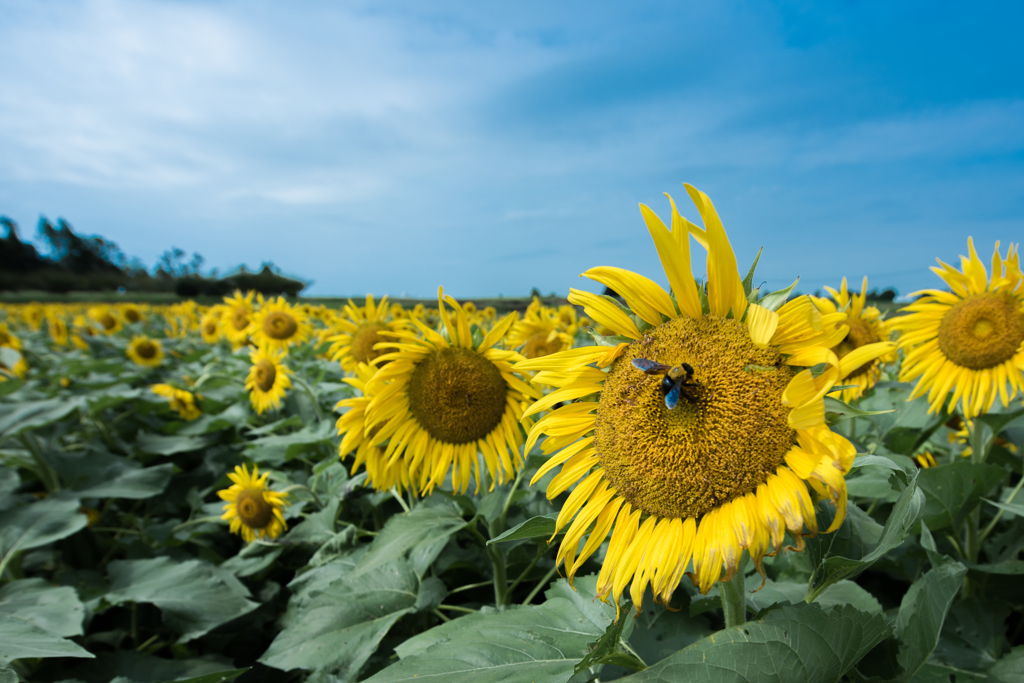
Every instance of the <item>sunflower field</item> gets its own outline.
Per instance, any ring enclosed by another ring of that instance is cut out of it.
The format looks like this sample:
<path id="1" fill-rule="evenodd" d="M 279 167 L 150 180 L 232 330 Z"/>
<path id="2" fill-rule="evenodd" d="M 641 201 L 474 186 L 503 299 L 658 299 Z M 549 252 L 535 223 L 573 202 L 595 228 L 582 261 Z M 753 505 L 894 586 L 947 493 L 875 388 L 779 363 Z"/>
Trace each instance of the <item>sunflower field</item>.
<path id="1" fill-rule="evenodd" d="M 970 238 L 958 267 L 939 260 L 934 284 L 902 309 L 881 312 L 841 275 L 823 297 L 758 289 L 753 265 L 742 269 L 710 198 L 687 184 L 699 221 L 686 220 L 669 197 L 667 220 L 641 205 L 642 219 L 665 272 L 642 275 L 607 265 L 583 273 L 610 294 L 571 290 L 566 305 L 501 314 L 439 293 L 436 306 L 405 307 L 369 297 L 337 309 L 239 291 L 215 304 L 0 304 L 0 683 L 219 681 L 552 682 L 1024 681 L 1024 347 L 1024 278 L 1015 244 L 983 261 Z"/>

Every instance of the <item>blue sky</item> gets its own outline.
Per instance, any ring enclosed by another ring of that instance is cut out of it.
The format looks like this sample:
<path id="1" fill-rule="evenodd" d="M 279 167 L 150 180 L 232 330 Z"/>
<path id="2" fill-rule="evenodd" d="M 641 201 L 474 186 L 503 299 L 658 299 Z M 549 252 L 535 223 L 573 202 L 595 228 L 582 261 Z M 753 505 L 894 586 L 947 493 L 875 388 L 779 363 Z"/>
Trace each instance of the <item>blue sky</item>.
<path id="1" fill-rule="evenodd" d="M 221 271 L 270 259 L 285 271 L 314 281 L 310 294 L 433 296 L 438 285 L 461 297 L 597 289 L 577 276 L 591 266 L 616 264 L 665 281 L 636 204 L 643 201 L 667 218 L 669 191 L 687 217 L 698 218 L 681 185 L 688 181 L 708 193 L 719 209 L 743 270 L 764 245 L 758 278 L 779 289 L 800 275 L 802 292 L 868 274 L 872 286 L 895 286 L 903 293 L 940 283 L 927 269 L 937 257 L 955 261 L 972 234 L 982 254 L 1024 236 L 1024 3 L 875 2 L 818 3 L 542 2 L 488 3 L 405 2 L 24 2 L 0 0 L 0 210 L 31 236 L 40 215 L 65 218 L 81 233 L 103 235 L 150 265 L 170 246 L 198 252 Z"/>

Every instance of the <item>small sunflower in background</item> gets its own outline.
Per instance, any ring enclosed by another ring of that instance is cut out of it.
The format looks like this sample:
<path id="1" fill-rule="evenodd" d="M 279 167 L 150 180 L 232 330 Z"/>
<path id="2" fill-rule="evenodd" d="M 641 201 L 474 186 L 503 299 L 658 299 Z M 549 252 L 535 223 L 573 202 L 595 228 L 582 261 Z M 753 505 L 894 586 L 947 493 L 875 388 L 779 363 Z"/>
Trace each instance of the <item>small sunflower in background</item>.
<path id="1" fill-rule="evenodd" d="M 523 359 L 518 353 L 497 347 L 517 317 L 514 312 L 501 320 L 475 344 L 467 314 L 459 303 L 439 290 L 439 313 L 444 325 L 444 336 L 414 318 L 417 331 L 390 332 L 391 346 L 377 361 L 387 361 L 367 380 L 364 391 L 369 400 L 363 420 L 345 424 L 344 437 L 353 429 L 369 435 L 369 446 L 387 444 L 383 457 L 386 467 L 403 458 L 412 486 L 425 495 L 444 482 L 450 472 L 454 491 L 464 493 L 473 480 L 480 489 L 480 453 L 490 476 L 492 487 L 512 478 L 524 464 L 520 448 L 525 440 L 519 422 L 525 409 L 539 393 L 512 372 L 512 362 Z"/>
<path id="2" fill-rule="evenodd" d="M 849 329 L 848 333 L 832 350 L 840 360 L 859 348 L 888 340 L 889 336 L 888 328 L 877 307 L 865 305 L 868 282 L 867 276 L 863 278 L 860 294 L 848 292 L 847 278 L 843 277 L 839 292 L 830 287 L 825 287 L 833 299 L 815 298 L 815 302 L 823 313 L 846 312 L 848 317 L 845 322 Z M 893 362 L 898 358 L 895 347 L 891 352 L 865 363 L 861 367 L 851 370 L 847 378 L 847 385 L 852 385 L 841 392 L 842 400 L 848 402 L 858 399 L 879 381 L 882 364 Z"/>
<path id="3" fill-rule="evenodd" d="M 574 330 L 571 334 L 563 322 L 563 318 L 559 311 L 544 306 L 536 296 L 526 310 L 522 319 L 517 321 L 510 330 L 507 341 L 508 347 L 520 349 L 523 356 L 528 359 L 543 357 L 572 347 Z"/>
<path id="4" fill-rule="evenodd" d="M 0 323 L 0 347 L 8 347 L 18 351 L 22 348 L 22 344 L 20 338 L 13 334 L 6 323 Z"/>
<path id="5" fill-rule="evenodd" d="M 33 331 L 39 331 L 45 320 L 45 310 L 40 304 L 29 304 L 21 309 L 22 321 Z"/>
<path id="6" fill-rule="evenodd" d="M 46 319 L 47 328 L 51 339 L 54 343 L 60 346 L 67 346 L 69 341 L 69 332 L 67 324 L 63 317 L 57 314 L 49 314 Z"/>
<path id="7" fill-rule="evenodd" d="M 215 344 L 221 337 L 223 333 L 221 327 L 224 310 L 224 306 L 214 306 L 204 314 L 200 321 L 200 333 L 204 342 L 211 345 Z"/>
<path id="8" fill-rule="evenodd" d="M 123 327 L 123 322 L 112 308 L 101 306 L 91 308 L 88 313 L 89 317 L 96 322 L 100 331 L 107 335 L 111 335 L 120 331 Z"/>
<path id="9" fill-rule="evenodd" d="M 227 489 L 218 491 L 218 496 L 225 501 L 224 512 L 221 518 L 230 522 L 230 532 L 241 535 L 246 542 L 252 542 L 258 538 L 275 539 L 287 529 L 287 524 L 283 516 L 282 510 L 287 503 L 287 493 L 269 490 L 266 484 L 269 472 L 259 475 L 258 468 L 255 464 L 251 476 L 245 465 L 239 465 L 227 476 L 234 484 Z"/>
<path id="10" fill-rule="evenodd" d="M 379 343 L 392 340 L 386 333 L 407 329 L 406 319 L 390 319 L 387 295 L 376 304 L 373 296 L 368 294 L 363 307 L 350 300 L 343 310 L 343 315 L 335 322 L 336 334 L 327 338 L 331 345 L 329 353 L 331 360 L 339 362 L 344 370 L 350 373 L 355 371 L 359 363 L 371 363 L 386 352 L 374 347 Z"/>
<path id="11" fill-rule="evenodd" d="M 782 550 L 787 530 L 802 550 L 804 536 L 819 532 L 812 492 L 837 506 L 829 532 L 838 528 L 845 517 L 847 498 L 845 479 L 855 456 L 855 447 L 825 424 L 824 396 L 851 371 L 894 347 L 890 342 L 864 346 L 840 360 L 831 350 L 846 336 L 845 312 L 823 314 L 806 295 L 785 303 L 777 311 L 749 302 L 725 229 L 707 194 L 685 185 L 704 221 L 704 230 L 681 217 L 672 201 L 672 231 L 646 205 L 640 207 L 675 297 L 646 277 L 615 267 L 596 267 L 583 274 L 622 295 L 629 312 L 604 297 L 572 289 L 568 300 L 621 340 L 617 345 L 576 348 L 516 364 L 515 370 L 538 372 L 533 381 L 556 389 L 525 411 L 526 416 L 551 410 L 530 429 L 526 452 L 545 434 L 541 449 L 551 456 L 532 481 L 561 466 L 546 490 L 550 500 L 575 486 L 556 519 L 556 531 L 570 525 L 556 557 L 570 579 L 612 533 L 597 583 L 599 598 L 618 603 L 626 586 L 638 611 L 648 584 L 659 602 L 667 605 L 692 560 L 692 580 L 702 593 L 736 575 L 745 549 L 763 576 L 762 557 Z M 708 251 L 706 292 L 698 287 L 691 273 L 690 234 Z"/>
<path id="12" fill-rule="evenodd" d="M 949 291 L 935 289 L 923 290 L 919 299 L 902 310 L 908 314 L 893 319 L 890 324 L 902 333 L 898 343 L 905 353 L 899 380 L 917 382 L 909 400 L 928 394 L 929 412 L 937 412 L 947 401 L 951 412 L 959 405 L 964 418 L 968 421 L 989 411 L 998 397 L 1005 408 L 1024 386 L 1024 279 L 1016 245 L 1010 245 L 1005 259 L 1000 256 L 998 241 L 993 252 L 990 278 L 969 237 L 969 257 L 961 256 L 961 271 L 939 260 L 940 267 L 930 268 L 950 287 Z"/>
<path id="13" fill-rule="evenodd" d="M 131 324 L 142 322 L 145 318 L 145 309 L 141 306 L 129 303 L 120 306 L 120 314 L 124 321 Z"/>
<path id="14" fill-rule="evenodd" d="M 126 353 L 129 358 L 135 363 L 140 366 L 150 368 L 159 366 L 164 357 L 164 352 L 162 346 L 158 340 L 152 339 L 145 335 L 137 335 L 132 339 L 127 348 Z"/>
<path id="15" fill-rule="evenodd" d="M 244 295 L 237 289 L 233 296 L 223 298 L 225 310 L 222 316 L 222 329 L 225 336 L 235 349 L 239 348 L 248 342 L 251 317 L 253 313 L 252 301 L 256 292 L 250 291 Z"/>
<path id="16" fill-rule="evenodd" d="M 176 388 L 168 384 L 161 383 L 150 386 L 150 390 L 154 393 L 167 399 L 169 403 L 170 408 L 185 420 L 190 421 L 194 420 L 201 416 L 202 412 L 196 404 L 196 396 L 188 391 Z"/>
<path id="17" fill-rule="evenodd" d="M 335 409 L 346 408 L 346 412 L 340 416 L 336 423 L 339 434 L 345 435 L 339 446 L 339 454 L 343 461 L 347 455 L 355 451 L 355 459 L 351 467 L 351 474 L 355 474 L 361 466 L 365 466 L 370 484 L 379 490 L 388 490 L 394 487 L 401 493 L 410 486 L 409 468 L 407 460 L 403 458 L 384 458 L 385 447 L 378 445 L 371 445 L 371 441 L 383 424 L 376 426 L 368 432 L 363 429 L 366 411 L 373 397 L 365 394 L 366 385 L 372 378 L 377 370 L 374 366 L 361 362 L 357 367 L 353 377 L 344 378 L 345 382 L 359 391 L 360 395 L 339 401 Z"/>
<path id="18" fill-rule="evenodd" d="M 269 351 L 287 350 L 291 346 L 305 342 L 310 338 L 311 328 L 307 315 L 298 307 L 292 307 L 282 296 L 275 299 L 271 298 L 265 301 L 261 307 L 252 314 L 249 332 L 251 341 L 257 346 Z"/>
<path id="19" fill-rule="evenodd" d="M 914 460 L 921 469 L 939 466 L 932 452 L 925 451 L 914 456 Z"/>
<path id="20" fill-rule="evenodd" d="M 250 400 L 257 413 L 261 414 L 271 409 L 279 409 L 286 390 L 292 386 L 289 376 L 291 371 L 282 361 L 286 354 L 284 350 L 276 352 L 258 348 L 251 352 L 252 365 L 250 369 L 244 386 L 250 393 Z"/>

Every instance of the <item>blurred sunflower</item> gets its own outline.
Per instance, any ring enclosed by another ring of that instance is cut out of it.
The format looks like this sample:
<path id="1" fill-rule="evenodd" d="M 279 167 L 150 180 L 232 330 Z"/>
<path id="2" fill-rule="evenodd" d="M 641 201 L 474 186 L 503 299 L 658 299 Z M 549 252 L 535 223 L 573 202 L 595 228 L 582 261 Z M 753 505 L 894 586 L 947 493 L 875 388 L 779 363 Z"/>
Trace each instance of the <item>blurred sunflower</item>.
<path id="1" fill-rule="evenodd" d="M 508 346 L 521 349 L 522 355 L 528 359 L 538 358 L 572 347 L 573 337 L 564 326 L 559 312 L 544 306 L 538 298 L 534 298 L 526 310 L 522 319 L 517 321 L 510 330 L 507 341 Z"/>
<path id="2" fill-rule="evenodd" d="M 681 217 L 672 202 L 672 231 L 645 205 L 641 210 L 675 297 L 648 278 L 614 267 L 596 267 L 583 274 L 622 295 L 631 313 L 604 297 L 572 289 L 568 301 L 584 307 L 586 315 L 618 336 L 618 345 L 576 348 L 515 364 L 518 371 L 540 371 L 533 381 L 558 388 L 528 408 L 527 416 L 557 407 L 532 426 L 526 451 L 545 433 L 542 451 L 553 455 L 536 474 L 534 483 L 558 465 L 563 468 L 547 487 L 550 500 L 576 485 L 555 521 L 558 531 L 572 522 L 556 556 L 570 578 L 612 533 L 598 580 L 598 597 L 618 601 L 627 584 L 638 611 L 648 584 L 659 602 L 668 603 L 692 559 L 691 579 L 704 594 L 717 582 L 731 580 L 746 548 L 761 573 L 763 556 L 781 550 L 787 529 L 802 550 L 804 535 L 817 533 L 816 513 L 807 486 L 837 506 L 830 532 L 843 523 L 847 500 L 844 476 L 854 460 L 855 448 L 825 425 L 824 395 L 853 369 L 893 347 L 886 343 L 862 347 L 840 361 L 831 350 L 846 334 L 845 311 L 823 315 L 807 296 L 795 298 L 776 311 L 748 302 L 731 245 L 709 197 L 689 185 L 685 186 L 706 224 L 704 230 Z M 689 233 L 708 250 L 706 293 L 698 288 L 691 273 Z M 681 382 L 691 368 L 692 378 L 673 408 L 662 386 L 670 367 Z M 659 363 L 649 375 L 639 367 Z M 808 368 L 818 364 L 825 369 L 817 375 Z M 585 533 L 594 526 L 581 550 Z"/>
<path id="3" fill-rule="evenodd" d="M 48 332 L 52 341 L 59 346 L 64 346 L 68 345 L 69 337 L 69 332 L 67 324 L 63 317 L 58 314 L 49 314 L 46 319 Z"/>
<path id="4" fill-rule="evenodd" d="M 150 386 L 150 390 L 154 393 L 167 399 L 169 403 L 170 408 L 185 420 L 190 421 L 194 420 L 201 416 L 201 411 L 196 404 L 196 397 L 189 391 L 178 389 L 168 384 L 155 384 Z"/>
<path id="5" fill-rule="evenodd" d="M 222 337 L 222 317 L 226 307 L 218 305 L 213 307 L 204 314 L 200 322 L 200 333 L 204 342 L 211 345 L 216 343 Z"/>
<path id="6" fill-rule="evenodd" d="M 451 470 L 453 490 L 464 493 L 473 479 L 480 487 L 480 469 L 478 453 L 482 454 L 493 485 L 513 476 L 523 465 L 520 449 L 524 439 L 518 423 L 528 402 L 540 394 L 512 373 L 511 362 L 523 359 L 517 352 L 497 348 L 516 318 L 514 313 L 505 317 L 475 344 L 465 309 L 439 289 L 439 309 L 446 336 L 413 319 L 422 337 L 411 331 L 398 331 L 387 334 L 395 340 L 378 360 L 387 362 L 365 383 L 365 396 L 370 399 L 363 418 L 342 426 L 348 431 L 357 430 L 368 435 L 370 447 L 388 443 L 382 457 L 385 469 L 404 459 L 411 485 L 424 494 L 443 483 Z M 453 308 L 454 315 L 449 314 L 445 304 Z"/>
<path id="7" fill-rule="evenodd" d="M 90 309 L 88 313 L 90 317 L 98 324 L 99 330 L 108 335 L 115 334 L 123 328 L 123 323 L 114 310 L 105 306 L 98 306 Z"/>
<path id="8" fill-rule="evenodd" d="M 129 303 L 120 306 L 120 313 L 122 318 L 128 323 L 132 324 L 142 322 L 145 317 L 144 308 L 138 305 Z"/>
<path id="9" fill-rule="evenodd" d="M 271 351 L 258 348 L 251 351 L 252 364 L 245 383 L 245 387 L 250 393 L 250 400 L 257 413 L 261 414 L 271 409 L 276 409 L 280 407 L 286 389 L 292 386 L 289 375 L 291 371 L 282 361 L 287 352 L 283 351 Z"/>
<path id="10" fill-rule="evenodd" d="M 268 490 L 266 482 L 269 472 L 259 475 L 258 468 L 255 464 L 251 476 L 245 465 L 239 465 L 227 476 L 234 484 L 227 489 L 218 491 L 218 496 L 226 502 L 222 519 L 229 520 L 231 533 L 240 534 L 247 543 L 259 538 L 275 539 L 288 528 L 282 512 L 283 508 L 287 501 L 287 493 Z"/>
<path id="11" fill-rule="evenodd" d="M 350 300 L 343 310 L 343 316 L 335 322 L 336 334 L 326 339 L 332 344 L 329 351 L 331 360 L 338 362 L 346 372 L 354 372 L 359 363 L 372 363 L 385 352 L 374 347 L 378 344 L 391 339 L 382 333 L 399 331 L 407 328 L 406 320 L 402 319 L 389 319 L 389 308 L 386 295 L 376 304 L 372 295 L 367 295 L 364 306 L 359 306 Z"/>
<path id="12" fill-rule="evenodd" d="M 22 344 L 20 338 L 13 334 L 6 323 L 0 323 L 0 348 L 5 346 L 19 351 L 22 347 Z"/>
<path id="13" fill-rule="evenodd" d="M 370 445 L 372 439 L 384 424 L 377 425 L 367 434 L 363 428 L 366 411 L 373 397 L 365 395 L 365 386 L 377 371 L 376 367 L 361 362 L 357 367 L 354 376 L 343 380 L 359 391 L 361 395 L 339 401 L 335 409 L 347 408 L 346 412 L 337 420 L 336 425 L 339 433 L 344 435 L 339 447 L 339 454 L 342 459 L 355 449 L 355 458 L 350 473 L 355 474 L 361 466 L 365 466 L 370 484 L 379 490 L 387 490 L 395 487 L 400 493 L 410 486 L 408 463 L 404 458 L 392 459 L 384 459 L 385 448 L 378 445 Z"/>
<path id="14" fill-rule="evenodd" d="M 260 308 L 252 314 L 249 332 L 252 343 L 269 351 L 287 350 L 290 346 L 308 341 L 311 331 L 311 327 L 308 321 L 308 317 L 300 308 L 291 306 L 283 297 L 267 299 Z"/>
<path id="15" fill-rule="evenodd" d="M 237 289 L 232 297 L 224 297 L 225 311 L 222 318 L 222 328 L 224 335 L 232 345 L 236 349 L 246 344 L 248 340 L 250 321 L 253 310 L 252 302 L 255 292 L 251 290 L 244 295 Z"/>
<path id="16" fill-rule="evenodd" d="M 815 302 L 823 312 L 828 313 L 839 311 L 847 312 L 846 324 L 850 331 L 832 350 L 840 360 L 860 347 L 888 340 L 889 334 L 885 321 L 881 319 L 879 309 L 873 306 L 865 307 L 868 279 L 864 276 L 860 293 L 851 295 L 844 276 L 839 292 L 830 287 L 825 287 L 834 301 L 823 298 L 815 298 Z M 865 391 L 874 386 L 880 377 L 882 364 L 893 362 L 898 358 L 895 347 L 892 351 L 850 371 L 847 384 L 850 388 L 842 390 L 841 397 L 843 401 L 849 402 L 861 397 Z"/>
<path id="17" fill-rule="evenodd" d="M 1000 258 L 998 241 L 993 254 L 991 279 L 968 238 L 969 257 L 961 257 L 961 271 L 939 260 L 940 268 L 930 268 L 949 286 L 950 291 L 931 289 L 916 293 L 923 296 L 903 309 L 907 314 L 893 319 L 890 325 L 903 333 L 898 342 L 906 354 L 899 377 L 901 381 L 917 381 L 910 400 L 927 393 L 931 412 L 938 411 L 947 400 L 951 413 L 958 404 L 967 421 L 991 409 L 998 395 L 1004 407 L 1024 388 L 1024 281 L 1016 245 L 1010 245 L 1006 259 Z"/>
<path id="18" fill-rule="evenodd" d="M 127 348 L 126 353 L 129 358 L 138 365 L 150 368 L 157 367 L 163 359 L 164 355 L 162 346 L 158 340 L 152 339 L 145 335 L 137 335 L 132 339 Z"/>
<path id="19" fill-rule="evenodd" d="M 930 452 L 925 451 L 914 456 L 914 460 L 921 469 L 932 467 L 936 467 L 938 464 L 933 454 Z"/>

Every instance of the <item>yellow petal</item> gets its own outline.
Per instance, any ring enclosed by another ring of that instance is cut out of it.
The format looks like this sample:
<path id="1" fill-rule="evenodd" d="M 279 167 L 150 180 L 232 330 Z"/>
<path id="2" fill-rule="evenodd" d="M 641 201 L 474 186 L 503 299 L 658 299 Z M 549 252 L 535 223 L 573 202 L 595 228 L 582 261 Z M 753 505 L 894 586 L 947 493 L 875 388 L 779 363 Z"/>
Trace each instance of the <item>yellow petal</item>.
<path id="1" fill-rule="evenodd" d="M 642 336 L 632 319 L 617 305 L 598 295 L 575 289 L 570 289 L 569 302 L 575 305 L 582 305 L 587 315 L 599 323 L 610 328 L 620 335 L 633 339 L 638 339 Z"/>
<path id="2" fill-rule="evenodd" d="M 757 348 L 767 348 L 779 324 L 779 314 L 756 304 L 750 304 L 747 313 L 746 322 L 751 339 Z"/>
<path id="3" fill-rule="evenodd" d="M 680 310 L 683 314 L 696 319 L 701 318 L 703 314 L 692 272 L 688 238 L 677 240 L 657 215 L 645 205 L 641 204 L 640 208 L 646 224 L 655 244 L 659 257 Z"/>
<path id="4" fill-rule="evenodd" d="M 642 319 L 652 325 L 660 325 L 663 321 L 661 316 L 664 315 L 671 319 L 677 315 L 669 295 L 654 281 L 625 269 L 604 266 L 590 269 L 582 275 L 609 287 L 624 298 L 628 308 Z"/>
<path id="5" fill-rule="evenodd" d="M 707 262 L 708 282 L 708 299 L 711 313 L 724 317 L 732 310 L 734 318 L 741 319 L 746 308 L 747 301 L 737 267 L 736 259 L 721 221 L 709 197 L 691 185 L 683 184 L 702 217 L 708 237 L 708 258 Z"/>

